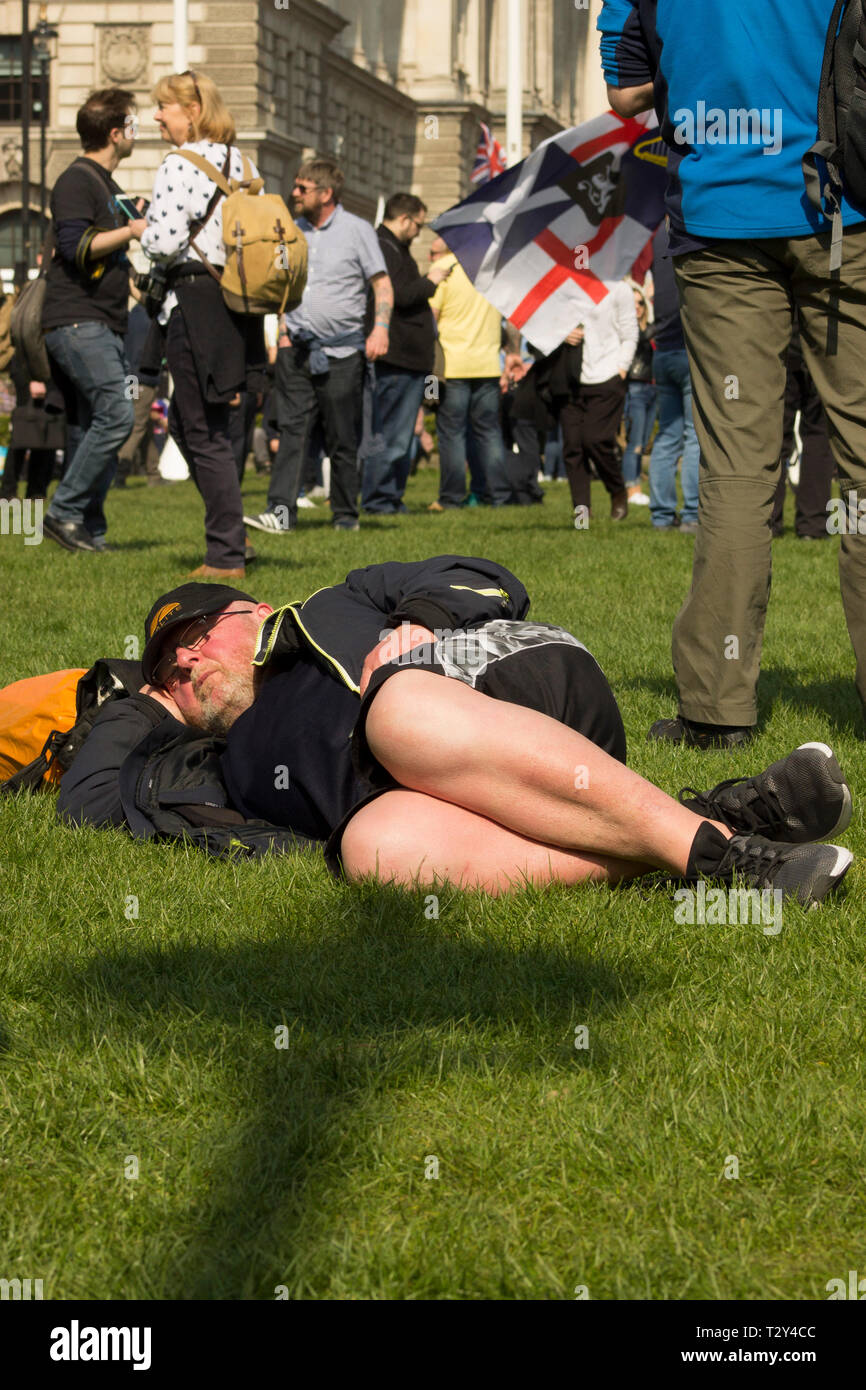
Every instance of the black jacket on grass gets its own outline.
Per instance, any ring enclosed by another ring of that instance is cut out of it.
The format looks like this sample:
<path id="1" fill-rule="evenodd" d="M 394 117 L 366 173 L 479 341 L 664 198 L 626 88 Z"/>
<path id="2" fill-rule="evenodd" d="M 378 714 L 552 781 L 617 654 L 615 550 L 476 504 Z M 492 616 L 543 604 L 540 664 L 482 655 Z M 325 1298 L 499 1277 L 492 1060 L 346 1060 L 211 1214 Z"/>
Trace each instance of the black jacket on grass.
<path id="1" fill-rule="evenodd" d="M 450 632 L 474 627 L 496 619 L 523 620 L 529 610 L 529 595 L 518 578 L 498 563 L 483 559 L 446 555 L 411 563 L 391 562 L 351 571 L 343 584 L 319 590 L 303 602 L 287 604 L 268 617 L 260 629 L 258 649 L 252 663 L 261 668 L 272 665 L 300 650 L 315 655 L 337 679 L 357 693 L 365 656 L 383 639 L 383 631 L 407 622 Z"/>
<path id="2" fill-rule="evenodd" d="M 263 669 L 265 684 L 252 708 L 239 717 L 225 741 L 208 738 L 178 723 L 159 703 L 140 693 L 111 702 L 101 711 L 86 742 L 61 783 L 57 815 L 79 824 L 128 827 L 136 837 L 192 835 L 188 825 L 205 828 L 197 841 L 218 854 L 238 846 L 256 854 L 266 848 L 296 848 L 326 838 L 350 808 L 370 791 L 351 764 L 350 739 L 360 706 L 359 683 L 364 660 L 388 630 L 406 621 L 449 632 L 471 628 L 498 618 L 522 620 L 529 610 L 529 595 L 514 574 L 491 560 L 441 555 L 415 563 L 386 563 L 352 571 L 342 584 L 320 590 L 305 601 L 284 606 L 265 620 L 253 664 Z M 280 824 L 266 818 L 279 806 Z M 291 774 L 282 780 L 279 771 L 284 764 Z"/>

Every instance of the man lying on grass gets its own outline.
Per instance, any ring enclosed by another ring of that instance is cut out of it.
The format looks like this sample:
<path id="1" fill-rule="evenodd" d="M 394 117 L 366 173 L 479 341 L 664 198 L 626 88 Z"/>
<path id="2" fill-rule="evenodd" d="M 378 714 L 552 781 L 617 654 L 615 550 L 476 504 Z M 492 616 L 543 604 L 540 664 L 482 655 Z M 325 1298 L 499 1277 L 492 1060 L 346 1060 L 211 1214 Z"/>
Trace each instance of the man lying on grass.
<path id="1" fill-rule="evenodd" d="M 80 823 L 123 824 L 120 771 L 131 750 L 160 723 L 176 735 L 178 722 L 226 739 L 220 763 L 230 805 L 242 813 L 323 842 L 331 871 L 408 886 L 437 880 L 498 893 L 529 883 L 621 882 L 660 869 L 682 878 L 741 879 L 746 885 L 817 903 L 840 882 L 853 857 L 845 848 L 815 843 L 845 829 L 851 817 L 851 794 L 831 749 L 809 743 L 755 777 L 724 782 L 704 794 L 685 791 L 678 802 L 626 767 L 624 730 L 616 702 L 598 663 L 578 640 L 560 627 L 523 621 L 530 605 L 524 586 L 508 570 L 488 560 L 443 556 L 411 564 L 390 563 L 353 571 L 344 582 L 277 610 L 229 587 L 189 583 L 159 597 L 147 617 L 142 692 L 105 708 L 62 784 L 58 812 Z"/>

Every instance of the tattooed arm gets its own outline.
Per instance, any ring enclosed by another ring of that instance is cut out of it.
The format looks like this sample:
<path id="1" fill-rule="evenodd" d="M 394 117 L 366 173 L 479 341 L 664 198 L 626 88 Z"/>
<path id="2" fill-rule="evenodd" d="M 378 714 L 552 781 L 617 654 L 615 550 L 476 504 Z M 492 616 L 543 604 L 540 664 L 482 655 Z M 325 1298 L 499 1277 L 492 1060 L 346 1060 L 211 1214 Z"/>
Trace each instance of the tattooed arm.
<path id="1" fill-rule="evenodd" d="M 367 360 L 374 361 L 387 353 L 389 345 L 389 328 L 394 300 L 392 283 L 388 275 L 383 272 L 371 277 L 370 283 L 374 291 L 375 311 L 374 327 L 367 339 L 365 347 Z"/>

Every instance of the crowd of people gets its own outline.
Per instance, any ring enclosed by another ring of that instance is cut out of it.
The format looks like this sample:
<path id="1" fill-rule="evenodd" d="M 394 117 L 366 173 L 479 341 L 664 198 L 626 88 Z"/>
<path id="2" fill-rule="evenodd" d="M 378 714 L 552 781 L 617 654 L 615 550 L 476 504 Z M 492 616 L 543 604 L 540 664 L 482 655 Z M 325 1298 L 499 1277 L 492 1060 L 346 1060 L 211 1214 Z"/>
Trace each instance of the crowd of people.
<path id="1" fill-rule="evenodd" d="M 105 550 L 105 498 L 118 458 L 154 407 L 164 365 L 174 383 L 167 423 L 205 503 L 206 554 L 192 581 L 159 597 L 146 618 L 145 685 L 96 724 L 60 800 L 63 813 L 99 824 L 129 819 L 117 770 L 157 726 L 172 749 L 181 729 L 229 739 L 220 807 L 329 844 L 334 865 L 407 883 L 426 873 L 499 891 L 516 880 L 629 879 L 657 866 L 685 878 L 743 878 L 815 902 L 840 881 L 852 859 L 848 850 L 811 843 L 846 828 L 853 798 L 829 747 L 811 743 L 766 771 L 675 803 L 626 769 L 622 720 L 600 670 L 574 635 L 527 618 L 528 596 L 519 579 L 492 561 L 444 556 L 414 564 L 382 563 L 275 613 L 231 582 L 245 576 L 248 528 L 281 536 L 297 530 L 299 508 L 327 489 L 335 530 L 357 531 L 363 513 L 399 515 L 427 418 L 435 411 L 441 476 L 434 514 L 467 505 L 538 505 L 544 478 L 566 473 L 576 529 L 589 529 L 593 475 L 608 494 L 613 522 L 644 504 L 654 530 L 695 534 L 692 584 L 672 634 L 680 709 L 652 725 L 651 737 L 698 748 L 736 748 L 752 736 L 773 537 L 779 531 L 790 460 L 798 460 L 796 535 L 823 539 L 834 471 L 855 507 L 863 479 L 866 216 L 839 185 L 825 209 L 803 193 L 800 157 L 813 139 L 821 63 L 805 70 L 802 53 L 820 53 L 826 16 L 775 0 L 748 14 L 756 42 L 743 46 L 741 0 L 658 37 L 648 11 L 629 0 L 605 0 L 599 23 L 610 105 L 625 120 L 655 105 L 668 154 L 667 218 L 654 237 L 651 278 L 614 280 L 548 355 L 517 338 L 443 243 L 434 241 L 423 273 L 411 251 L 428 211 L 413 193 L 392 194 L 378 230 L 342 206 L 343 172 L 330 156 L 302 162 L 291 193 L 309 257 L 305 292 L 269 325 L 228 305 L 220 289 L 222 183 L 259 177 L 237 148 L 231 117 L 207 76 L 186 71 L 158 82 L 156 122 L 172 151 L 160 165 L 149 206 L 130 207 L 112 175 L 133 146 L 139 124 L 130 92 L 94 92 L 77 117 L 84 152 L 56 182 L 51 201 L 57 248 L 47 269 L 46 342 L 69 415 L 68 465 L 45 516 L 45 534 L 70 549 Z M 704 105 L 709 83 L 732 94 L 766 89 L 768 53 L 784 126 L 785 159 L 747 138 L 685 143 L 670 113 Z M 840 576 L 860 695 L 866 705 L 866 544 L 857 525 L 842 533 Z M 153 269 L 140 288 L 152 318 L 136 376 L 157 392 L 137 410 L 126 390 L 130 243 L 136 240 Z M 239 477 L 262 410 L 256 465 L 271 472 L 265 511 L 243 516 Z M 274 738 L 290 752 L 292 797 L 272 796 Z M 649 453 L 649 497 L 640 480 Z"/>
<path id="2" fill-rule="evenodd" d="M 423 272 L 411 248 L 426 222 L 428 207 L 412 193 L 393 193 L 377 229 L 342 206 L 343 171 L 329 156 L 302 163 L 292 190 L 295 216 L 307 242 L 308 268 L 304 295 L 292 311 L 262 319 L 227 308 L 217 278 L 225 257 L 217 170 L 234 179 L 259 176 L 235 144 L 235 127 L 215 85 L 201 72 L 164 77 L 155 87 L 155 123 L 172 151 L 158 168 L 151 199 L 130 203 L 113 175 L 131 153 L 140 127 L 133 94 L 115 87 L 92 93 L 77 115 L 82 153 L 57 180 L 51 196 L 53 232 L 43 321 L 53 380 L 46 384 L 24 379 L 22 363 L 12 363 L 19 404 L 2 488 L 11 497 L 26 464 L 29 496 L 45 498 L 59 446 L 65 445 L 65 466 L 43 522 L 46 536 L 71 550 L 107 551 L 105 494 L 137 470 L 159 486 L 159 449 L 168 437 L 178 446 L 205 504 L 205 555 L 198 577 L 241 578 L 253 556 L 249 530 L 287 536 L 297 528 L 298 510 L 328 499 L 333 529 L 357 531 L 360 516 L 403 514 L 408 479 L 419 454 L 438 446 L 440 480 L 434 513 L 466 506 L 534 506 L 544 501 L 543 483 L 563 473 L 569 482 L 575 529 L 589 526 L 591 478 L 599 478 L 609 494 L 612 520 L 623 521 L 630 505 L 647 506 L 654 529 L 697 532 L 699 448 L 691 412 L 691 380 L 666 229 L 656 233 L 652 271 L 642 286 L 631 279 L 606 283 L 606 296 L 586 310 L 557 350 L 546 357 L 518 335 L 478 291 L 441 238 L 434 237 Z M 792 359 L 792 406 L 808 416 L 821 459 L 807 487 L 809 523 L 798 517 L 797 534 L 815 534 L 832 473 L 822 409 L 803 364 Z M 269 474 L 266 509 L 244 515 L 240 485 L 251 450 L 258 472 Z M 127 252 L 136 241 L 153 269 L 140 290 Z M 641 484 L 649 464 L 649 496 Z"/>

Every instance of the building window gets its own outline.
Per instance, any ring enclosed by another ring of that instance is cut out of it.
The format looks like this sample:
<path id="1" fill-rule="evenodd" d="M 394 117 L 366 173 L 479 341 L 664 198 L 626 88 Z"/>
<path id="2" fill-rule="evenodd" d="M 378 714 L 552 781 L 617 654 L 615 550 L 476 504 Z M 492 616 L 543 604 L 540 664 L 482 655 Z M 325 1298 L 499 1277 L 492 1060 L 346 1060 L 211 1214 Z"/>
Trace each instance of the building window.
<path id="1" fill-rule="evenodd" d="M 0 275 L 5 283 L 10 282 L 15 268 L 23 259 L 23 243 L 21 221 L 21 209 L 0 216 Z M 36 258 L 42 247 L 49 224 L 47 219 L 42 226 L 39 210 L 31 208 L 30 215 L 31 269 L 37 265 Z"/>
<path id="2" fill-rule="evenodd" d="M 23 46 L 21 37 L 0 36 L 0 124 L 19 123 L 23 113 L 22 99 L 23 85 Z M 31 119 L 38 124 L 40 117 L 40 69 L 31 49 L 30 107 Z"/>

